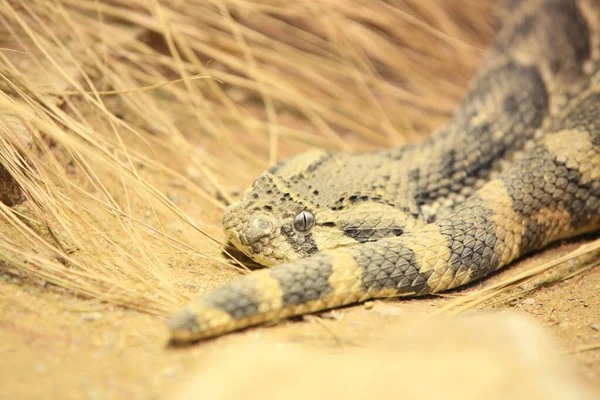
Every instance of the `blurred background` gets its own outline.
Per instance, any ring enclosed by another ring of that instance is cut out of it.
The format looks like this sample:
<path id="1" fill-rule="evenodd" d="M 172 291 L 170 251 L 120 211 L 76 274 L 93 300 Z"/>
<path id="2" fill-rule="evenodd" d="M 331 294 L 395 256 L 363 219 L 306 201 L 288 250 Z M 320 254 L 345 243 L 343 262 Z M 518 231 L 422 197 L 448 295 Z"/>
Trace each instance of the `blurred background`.
<path id="1" fill-rule="evenodd" d="M 277 398 L 288 397 L 322 378 L 311 394 L 323 398 L 366 398 L 360 390 L 330 391 L 362 377 L 382 396 L 416 393 L 402 387 L 418 381 L 425 399 L 443 394 L 448 398 L 481 398 L 481 390 L 497 387 L 521 390 L 497 394 L 501 397 L 548 398 L 581 392 L 581 398 L 594 398 L 587 389 L 600 386 L 600 275 L 596 266 L 600 244 L 587 238 L 560 244 L 461 292 L 401 302 L 374 302 L 272 327 L 255 329 L 181 349 L 167 348 L 166 316 L 191 298 L 249 271 L 245 264 L 223 252 L 222 212 L 269 164 L 313 147 L 358 152 L 418 142 L 444 124 L 467 87 L 493 35 L 495 2 L 485 0 L 294 0 L 0 0 L 0 314 L 0 398 L 186 398 L 242 398 L 268 398 L 269 389 L 296 377 Z M 510 314 L 473 321 L 447 315 L 492 309 L 496 312 L 515 311 L 527 318 Z M 476 372 L 484 382 L 468 397 L 461 388 L 472 387 Z M 475 335 L 468 342 L 458 340 L 472 332 L 507 332 L 501 335 Z M 434 385 L 434 376 L 444 376 L 456 386 Z M 555 390 L 540 391 L 546 382 L 557 380 Z M 430 325 L 421 325 L 433 315 L 445 314 Z M 523 359 L 523 349 L 532 349 L 533 358 Z M 494 355 L 514 355 L 494 364 Z M 405 349 L 420 349 L 402 359 Z M 437 361 L 448 368 L 430 369 Z M 261 358 L 272 351 L 281 357 Z"/>

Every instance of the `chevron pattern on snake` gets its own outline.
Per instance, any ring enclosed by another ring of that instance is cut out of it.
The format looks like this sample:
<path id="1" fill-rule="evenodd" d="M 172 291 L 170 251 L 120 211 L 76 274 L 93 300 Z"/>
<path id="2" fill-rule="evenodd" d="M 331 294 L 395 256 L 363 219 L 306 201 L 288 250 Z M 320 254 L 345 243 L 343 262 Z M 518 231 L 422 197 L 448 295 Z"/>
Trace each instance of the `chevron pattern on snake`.
<path id="1" fill-rule="evenodd" d="M 303 153 L 279 163 L 259 177 L 239 202 L 228 208 L 222 221 L 227 240 L 250 257 L 269 268 L 236 279 L 192 301 L 170 319 L 168 326 L 175 341 L 197 340 L 264 323 L 375 298 L 424 295 L 454 288 L 481 278 L 554 241 L 600 229 L 600 74 L 595 56 L 600 53 L 600 4 L 594 0 L 528 0 L 519 2 L 511 1 L 499 13 L 499 24 L 494 41 L 466 95 L 447 125 L 422 143 L 401 148 L 358 154 L 318 151 Z"/>

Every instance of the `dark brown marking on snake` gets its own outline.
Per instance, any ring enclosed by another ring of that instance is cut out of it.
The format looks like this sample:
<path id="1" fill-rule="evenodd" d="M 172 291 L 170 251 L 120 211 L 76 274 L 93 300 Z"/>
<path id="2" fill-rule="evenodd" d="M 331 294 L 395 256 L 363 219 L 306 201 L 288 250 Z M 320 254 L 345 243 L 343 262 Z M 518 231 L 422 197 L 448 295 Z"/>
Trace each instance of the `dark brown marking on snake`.
<path id="1" fill-rule="evenodd" d="M 390 242 L 380 248 L 368 247 L 360 247 L 352 248 L 350 252 L 360 268 L 362 269 L 362 279 L 361 290 L 365 292 L 372 291 L 379 291 L 385 289 L 394 289 L 398 294 L 407 293 L 422 294 L 427 292 L 427 280 L 431 274 L 431 272 L 424 274 L 419 273 L 420 267 L 413 251 L 396 243 Z"/>
<path id="2" fill-rule="evenodd" d="M 206 305 L 213 307 L 226 312 L 234 319 L 238 320 L 249 316 L 254 315 L 258 312 L 258 305 L 261 298 L 261 294 L 257 292 L 257 288 L 253 285 L 246 284 L 234 286 L 226 285 L 221 286 L 214 290 L 211 294 L 205 298 Z"/>
<path id="3" fill-rule="evenodd" d="M 328 280 L 332 273 L 332 258 L 321 256 L 318 263 L 313 263 L 306 260 L 300 260 L 292 266 L 288 268 L 274 268 L 269 271 L 269 275 L 278 281 L 283 294 L 283 304 L 286 306 L 291 306 L 322 298 L 330 294 L 332 290 Z"/>
<path id="4" fill-rule="evenodd" d="M 383 238 L 396 236 L 401 236 L 403 232 L 403 228 L 398 226 L 384 227 L 371 226 L 368 222 L 362 221 L 354 221 L 354 224 L 344 225 L 340 226 L 344 234 L 361 243 L 377 241 Z"/>
<path id="5" fill-rule="evenodd" d="M 499 263 L 499 258 L 495 255 L 497 225 L 489 218 L 494 214 L 487 202 L 475 195 L 470 200 L 459 207 L 451 217 L 439 221 L 440 232 L 447 239 L 451 253 L 448 265 L 455 275 L 461 270 L 469 274 L 473 280 L 486 275 L 495 270 Z"/>
<path id="6" fill-rule="evenodd" d="M 556 7 L 555 14 L 561 16 L 566 19 L 568 19 L 568 29 L 565 30 L 568 43 L 572 44 L 576 63 L 581 65 L 583 61 L 589 59 L 591 51 L 590 42 L 590 31 L 586 20 L 581 13 L 578 6 L 575 1 L 564 1 L 546 0 L 546 5 L 552 6 Z M 561 60 L 557 58 L 553 61 Z"/>
<path id="7" fill-rule="evenodd" d="M 284 235 L 286 240 L 298 254 L 304 257 L 314 254 L 318 251 L 318 247 L 316 243 L 312 234 L 301 234 L 296 232 L 292 229 L 284 229 L 282 226 L 282 232 Z"/>
<path id="8" fill-rule="evenodd" d="M 541 126 L 548 109 L 548 95 L 543 81 L 535 67 L 520 67 L 512 62 L 497 70 L 489 71 L 475 86 L 465 100 L 465 106 L 457 111 L 451 130 L 470 132 L 468 136 L 479 139 L 473 140 L 465 139 L 457 142 L 449 141 L 449 146 L 440 153 L 440 162 L 433 169 L 430 165 L 410 171 L 409 178 L 416 183 L 415 199 L 419 206 L 430 203 L 440 197 L 444 197 L 460 188 L 467 186 L 466 182 L 475 178 L 486 178 L 491 171 L 496 160 L 503 159 L 510 150 L 522 147 L 525 142 L 534 135 L 536 129 Z M 490 108 L 503 111 L 496 115 L 492 115 L 480 121 L 480 109 L 474 105 L 490 102 Z M 452 135 L 452 132 L 441 132 L 441 135 Z M 513 88 L 507 91 L 504 86 Z M 472 161 L 477 157 L 477 162 Z"/>
<path id="9" fill-rule="evenodd" d="M 549 131 L 556 131 L 572 129 L 580 129 L 584 131 L 592 133 L 592 140 L 594 144 L 600 143 L 600 120 L 598 106 L 600 103 L 600 93 L 596 92 L 593 92 L 584 97 L 577 105 L 574 109 L 570 110 L 564 117 L 554 120 L 552 125 Z"/>

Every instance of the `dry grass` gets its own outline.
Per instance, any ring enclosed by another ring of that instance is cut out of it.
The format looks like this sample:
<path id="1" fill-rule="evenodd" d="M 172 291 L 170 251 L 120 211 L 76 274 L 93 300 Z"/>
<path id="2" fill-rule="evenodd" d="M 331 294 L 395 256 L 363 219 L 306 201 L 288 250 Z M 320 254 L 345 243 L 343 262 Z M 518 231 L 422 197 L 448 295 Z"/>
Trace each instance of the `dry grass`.
<path id="1" fill-rule="evenodd" d="M 33 284 L 42 281 L 76 294 L 159 315 L 171 310 L 198 291 L 210 289 L 237 274 L 244 266 L 222 253 L 220 218 L 223 208 L 267 166 L 288 155 L 314 147 L 353 151 L 400 145 L 418 140 L 444 122 L 466 86 L 492 33 L 490 2 L 462 0 L 459 5 L 442 0 L 346 1 L 217 0 L 171 1 L 111 0 L 0 1 L 3 49 L 0 53 L 0 140 L 0 161 L 24 189 L 29 201 L 18 207 L 1 206 L 0 259 L 5 273 L 20 277 Z M 486 300 L 527 279 L 522 278 L 488 289 Z"/>

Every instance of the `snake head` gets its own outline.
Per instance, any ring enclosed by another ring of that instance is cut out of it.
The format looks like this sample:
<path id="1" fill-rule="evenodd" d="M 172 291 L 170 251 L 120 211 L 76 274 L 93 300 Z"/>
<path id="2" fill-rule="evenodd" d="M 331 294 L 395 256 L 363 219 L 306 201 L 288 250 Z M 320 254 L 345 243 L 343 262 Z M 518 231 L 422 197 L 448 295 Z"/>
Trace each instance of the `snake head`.
<path id="1" fill-rule="evenodd" d="M 226 237 L 235 247 L 260 264 L 270 266 L 295 260 L 319 251 L 311 234 L 317 223 L 311 207 L 307 207 L 304 202 L 294 201 L 292 191 L 279 189 L 276 184 L 278 177 L 269 173 L 265 173 L 258 178 L 240 201 L 230 206 L 225 212 L 223 219 L 223 226 Z"/>
<path id="2" fill-rule="evenodd" d="M 319 251 L 355 242 L 334 226 L 328 214 L 329 209 L 316 200 L 315 189 L 305 173 L 309 167 L 331 155 L 323 151 L 311 151 L 290 158 L 273 167 L 258 178 L 237 203 L 231 205 L 224 213 L 223 226 L 226 237 L 235 247 L 260 264 L 270 266 L 292 261 L 309 256 Z"/>
<path id="3" fill-rule="evenodd" d="M 333 153 L 320 150 L 307 152 L 288 158 L 261 175 L 244 194 L 239 202 L 232 205 L 225 211 L 223 222 L 225 235 L 234 246 L 258 263 L 270 266 L 307 257 L 317 252 L 398 235 L 415 223 L 413 215 L 402 207 L 398 207 L 385 198 L 387 191 L 373 186 L 370 174 L 378 168 L 399 169 L 391 163 L 383 167 L 377 157 L 347 155 L 343 153 Z M 390 181 L 384 179 L 381 183 L 383 188 Z M 383 174 L 391 174 L 389 170 L 379 171 Z"/>

